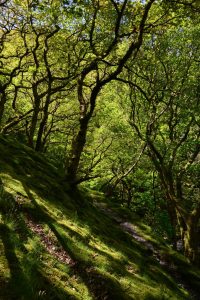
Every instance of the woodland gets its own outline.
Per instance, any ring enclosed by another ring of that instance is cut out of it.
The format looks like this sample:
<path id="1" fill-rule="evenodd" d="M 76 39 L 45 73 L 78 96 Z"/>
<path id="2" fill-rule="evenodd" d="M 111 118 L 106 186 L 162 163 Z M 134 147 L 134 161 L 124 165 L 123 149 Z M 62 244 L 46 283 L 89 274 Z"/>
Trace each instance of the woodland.
<path id="1" fill-rule="evenodd" d="M 69 186 L 72 193 L 78 190 L 96 191 L 103 194 L 106 199 L 125 209 L 131 214 L 136 215 L 158 235 L 164 239 L 172 248 L 181 252 L 191 264 L 200 265 L 200 98 L 200 1 L 184 0 L 131 0 L 0 0 L 0 135 L 22 145 L 29 147 L 38 157 L 44 157 L 53 164 L 60 175 L 60 185 Z M 77 204 L 84 211 L 84 206 L 77 198 Z"/>

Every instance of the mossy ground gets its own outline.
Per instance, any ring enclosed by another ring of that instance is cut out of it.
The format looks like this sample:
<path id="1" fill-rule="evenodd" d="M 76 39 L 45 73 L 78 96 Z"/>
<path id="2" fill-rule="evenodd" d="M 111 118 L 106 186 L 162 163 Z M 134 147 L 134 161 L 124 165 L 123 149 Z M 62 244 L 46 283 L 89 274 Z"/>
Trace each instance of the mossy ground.
<path id="1" fill-rule="evenodd" d="M 12 139 L 0 137 L 0 176 L 1 180 L 0 197 L 0 233 L 1 237 L 0 244 L 0 299 L 4 300 L 19 299 L 82 299 L 86 300 L 93 299 L 108 299 L 112 300 L 133 299 L 189 299 L 188 293 L 176 283 L 174 278 L 157 262 L 144 246 L 137 242 L 121 229 L 114 221 L 93 205 L 93 201 L 106 202 L 105 198 L 97 192 L 88 193 L 84 192 L 70 191 L 68 185 L 62 182 L 62 177 L 48 159 L 21 145 Z M 157 245 L 165 253 L 176 260 L 182 267 L 186 277 L 193 278 L 192 282 L 197 286 L 200 275 L 197 270 L 191 267 L 183 257 L 173 252 L 152 234 L 151 230 L 130 214 L 125 209 L 120 209 L 116 207 L 112 207 L 120 215 L 124 215 L 137 225 L 140 233 Z M 50 236 L 64 250 L 74 263 L 64 263 L 46 249 L 39 235 L 32 231 L 27 222 L 29 218 L 43 228 L 45 234 Z"/>

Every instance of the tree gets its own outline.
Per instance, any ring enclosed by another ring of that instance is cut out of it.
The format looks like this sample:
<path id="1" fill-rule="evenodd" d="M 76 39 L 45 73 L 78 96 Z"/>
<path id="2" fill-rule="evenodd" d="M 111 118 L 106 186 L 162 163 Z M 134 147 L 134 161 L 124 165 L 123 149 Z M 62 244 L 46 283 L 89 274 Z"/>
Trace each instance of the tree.
<path id="1" fill-rule="evenodd" d="M 88 126 L 94 112 L 97 98 L 104 86 L 116 78 L 122 71 L 125 64 L 134 53 L 135 57 L 142 44 L 144 34 L 149 12 L 155 0 L 148 1 L 145 5 L 136 3 L 130 4 L 126 0 L 120 3 L 114 1 L 106 2 L 93 2 L 91 11 L 89 13 L 91 20 L 87 25 L 87 29 L 84 33 L 83 37 L 89 50 L 86 56 L 86 62 L 80 73 L 77 84 L 77 97 L 79 102 L 80 108 L 79 130 L 73 142 L 71 154 L 71 159 L 67 170 L 68 178 L 72 183 L 76 183 L 77 179 L 77 174 L 81 155 L 85 146 Z M 127 25 L 126 21 L 128 19 L 129 11 L 131 9 L 131 15 L 134 13 L 136 17 L 134 25 Z M 103 22 L 103 26 L 100 27 L 100 22 Z M 108 14 L 113 17 L 108 19 Z M 86 9 L 85 14 L 88 14 Z M 105 28 L 106 32 L 104 33 Z"/>
<path id="2" fill-rule="evenodd" d="M 73 48 L 77 41 L 77 37 L 73 38 L 73 33 L 69 26 L 64 26 L 61 22 L 61 6 L 56 6 L 56 0 L 52 4 L 46 7 L 43 2 L 37 4 L 36 2 L 27 3 L 23 1 L 20 3 L 14 2 L 5 9 L 5 18 L 4 23 L 11 27 L 12 23 L 7 19 L 7 15 L 12 14 L 15 10 L 15 15 L 13 23 L 14 27 L 10 29 L 10 38 L 4 39 L 5 33 L 2 37 L 5 47 L 2 48 L 2 53 L 4 60 L 8 53 L 8 49 L 12 46 L 14 37 L 17 42 L 18 47 L 15 54 L 12 53 L 9 57 L 18 63 L 11 73 L 1 73 L 5 76 L 10 75 L 9 79 L 4 86 L 4 90 L 12 85 L 13 99 L 10 110 L 14 110 L 14 117 L 12 112 L 2 128 L 2 132 L 6 133 L 21 122 L 25 120 L 24 126 L 26 131 L 29 145 L 37 151 L 43 151 L 53 125 L 53 117 L 60 104 L 59 98 L 63 100 L 66 95 L 73 87 L 77 71 L 77 66 L 81 58 L 74 59 L 75 56 Z M 2 93 L 2 110 L 7 96 Z M 24 54 L 20 55 L 19 48 Z M 48 121 L 51 112 L 50 121 Z M 49 18 L 45 18 L 47 14 Z M 15 74 L 15 81 L 13 79 Z"/>
<path id="3" fill-rule="evenodd" d="M 170 30 L 168 34 L 162 34 L 162 38 L 154 35 L 147 41 L 145 49 L 149 51 L 141 51 L 137 65 L 134 70 L 128 67 L 128 80 L 118 79 L 129 84 L 131 89 L 131 95 L 132 111 L 131 124 L 137 133 L 139 138 L 147 144 L 148 150 L 148 154 L 159 176 L 165 195 L 167 203 L 167 207 L 171 222 L 176 234 L 180 234 L 184 244 L 185 254 L 193 261 L 197 261 L 198 257 L 198 242 L 197 233 L 200 216 L 200 203 L 195 189 L 199 189 L 198 182 L 198 172 L 199 168 L 198 157 L 200 149 L 199 138 L 200 134 L 199 125 L 199 77 L 198 66 L 199 46 L 196 42 L 198 34 L 198 28 L 191 28 L 187 29 L 186 26 Z M 173 240 L 176 242 L 176 235 Z M 193 171 L 193 178 L 191 175 Z"/>
<path id="4" fill-rule="evenodd" d="M 7 102 L 9 98 L 8 94 L 11 93 L 11 86 L 15 77 L 19 75 L 21 71 L 23 58 L 27 55 L 27 52 L 24 46 L 25 46 L 23 42 L 22 36 L 23 24 L 21 24 L 14 14 L 17 11 L 12 7 L 12 3 L 9 1 L 5 1 L 0 5 L 3 7 L 0 22 L 1 27 L 0 34 L 0 95 L 0 124 L 1 128 L 4 115 L 6 102 Z M 15 45 L 9 42 L 15 40 Z"/>

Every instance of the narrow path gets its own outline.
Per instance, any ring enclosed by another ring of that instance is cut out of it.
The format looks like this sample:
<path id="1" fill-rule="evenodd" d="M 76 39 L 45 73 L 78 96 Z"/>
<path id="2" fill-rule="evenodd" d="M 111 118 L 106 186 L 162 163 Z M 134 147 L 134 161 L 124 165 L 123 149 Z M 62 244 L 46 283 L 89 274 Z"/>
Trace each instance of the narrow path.
<path id="1" fill-rule="evenodd" d="M 144 247 L 152 252 L 152 255 L 165 270 L 174 278 L 177 283 L 178 286 L 184 289 L 189 293 L 190 297 L 189 299 L 194 300 L 200 300 L 200 295 L 196 293 L 188 283 L 183 279 L 182 275 L 179 271 L 177 266 L 171 261 L 170 262 L 170 257 L 162 257 L 164 256 L 160 254 L 160 251 L 153 246 L 151 242 L 147 241 L 146 239 L 139 235 L 137 231 L 137 227 L 128 222 L 123 222 L 119 224 L 122 229 L 127 232 L 136 240 L 140 243 L 144 245 Z"/>
<path id="2" fill-rule="evenodd" d="M 129 222 L 125 220 L 118 216 L 116 212 L 106 206 L 105 203 L 100 203 L 94 202 L 94 206 L 98 207 L 99 209 L 112 219 L 121 227 L 123 231 L 128 233 L 138 242 L 144 246 L 165 270 L 166 271 L 174 278 L 177 283 L 178 286 L 184 289 L 189 293 L 190 297 L 188 300 L 200 300 L 200 295 L 195 291 L 193 289 L 183 278 L 181 273 L 179 271 L 177 266 L 171 261 L 169 257 L 164 258 L 159 249 L 156 249 L 154 245 L 143 237 L 138 233 L 138 228 Z"/>

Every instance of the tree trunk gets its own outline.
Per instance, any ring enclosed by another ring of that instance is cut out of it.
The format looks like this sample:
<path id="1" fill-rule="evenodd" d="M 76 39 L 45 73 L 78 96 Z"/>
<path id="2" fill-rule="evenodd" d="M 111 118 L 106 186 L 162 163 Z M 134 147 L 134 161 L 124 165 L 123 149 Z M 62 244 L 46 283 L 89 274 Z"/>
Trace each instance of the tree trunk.
<path id="1" fill-rule="evenodd" d="M 34 148 L 34 136 L 37 124 L 39 112 L 39 105 L 36 105 L 34 109 L 33 115 L 32 118 L 30 127 L 29 131 L 28 142 L 30 147 L 33 148 Z"/>
<path id="2" fill-rule="evenodd" d="M 4 109 L 6 101 L 6 94 L 4 90 L 2 90 L 2 92 L 0 93 L 2 93 L 0 101 L 0 127 L 1 125 L 4 112 Z"/>
<path id="3" fill-rule="evenodd" d="M 148 140 L 148 144 L 150 149 L 151 149 L 149 153 L 150 158 L 158 173 L 164 192 L 167 203 L 167 211 L 169 216 L 172 229 L 172 235 L 171 239 L 172 239 L 173 246 L 176 250 L 177 238 L 177 224 L 178 220 L 177 219 L 176 202 L 176 198 L 174 189 L 173 184 L 173 174 L 167 168 L 164 164 L 161 157 L 157 152 L 154 147 L 152 143 Z"/>
<path id="4" fill-rule="evenodd" d="M 176 250 L 177 240 L 177 219 L 176 210 L 173 204 L 172 202 L 171 204 L 171 199 L 170 201 L 168 197 L 167 200 L 167 211 L 170 219 L 170 223 L 172 228 L 172 234 L 171 238 L 174 250 L 175 248 Z"/>
<path id="5" fill-rule="evenodd" d="M 195 237 L 195 233 L 191 226 L 188 225 L 187 231 L 185 232 L 184 239 L 184 252 L 185 256 L 189 258 L 190 261 L 194 262 L 197 258 L 197 241 Z"/>
<path id="6" fill-rule="evenodd" d="M 43 112 L 43 117 L 40 123 L 39 129 L 38 131 L 36 144 L 35 149 L 37 151 L 43 151 L 44 143 L 43 145 L 42 138 L 45 128 L 46 125 L 48 120 L 48 112 L 50 101 L 50 95 L 48 95 L 46 99 L 46 101 Z"/>
<path id="7" fill-rule="evenodd" d="M 67 180 L 72 184 L 76 184 L 78 177 L 77 179 L 77 174 L 81 156 L 82 152 L 83 152 L 86 141 L 87 132 L 88 126 L 89 123 L 93 114 L 96 104 L 96 100 L 99 93 L 102 87 L 101 83 L 96 84 L 91 93 L 89 104 L 90 108 L 88 112 L 87 111 L 87 107 L 88 105 L 84 103 L 83 96 L 83 92 L 82 90 L 83 86 L 83 82 L 82 80 L 79 84 L 78 89 L 78 97 L 80 105 L 80 116 L 79 123 L 80 125 L 78 133 L 74 140 L 72 144 L 71 156 L 68 168 L 67 169 Z"/>
<path id="8" fill-rule="evenodd" d="M 30 147 L 33 148 L 34 148 L 34 136 L 38 120 L 38 116 L 40 111 L 40 98 L 37 92 L 37 86 L 33 86 L 33 90 L 34 102 L 34 109 L 31 121 L 31 123 L 28 136 L 28 142 Z"/>
<path id="9" fill-rule="evenodd" d="M 76 182 L 77 178 L 77 174 L 81 156 L 82 153 L 86 142 L 86 137 L 88 125 L 90 118 L 86 117 L 82 119 L 80 119 L 80 127 L 77 135 L 74 140 L 72 145 L 71 158 L 69 165 L 67 169 L 67 180 L 72 184 L 74 184 Z"/>
<path id="10" fill-rule="evenodd" d="M 184 252 L 185 256 L 189 258 L 190 261 L 198 265 L 200 265 L 200 254 L 198 250 L 199 244 L 199 230 L 198 225 L 199 221 L 199 217 L 198 213 L 195 213 L 198 211 L 196 211 L 189 215 L 189 216 L 187 220 L 187 230 L 185 231 L 184 238 Z"/>

